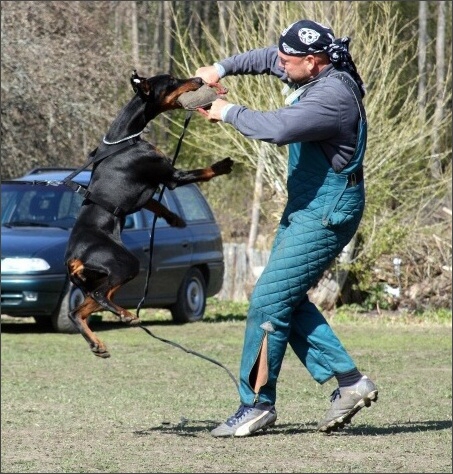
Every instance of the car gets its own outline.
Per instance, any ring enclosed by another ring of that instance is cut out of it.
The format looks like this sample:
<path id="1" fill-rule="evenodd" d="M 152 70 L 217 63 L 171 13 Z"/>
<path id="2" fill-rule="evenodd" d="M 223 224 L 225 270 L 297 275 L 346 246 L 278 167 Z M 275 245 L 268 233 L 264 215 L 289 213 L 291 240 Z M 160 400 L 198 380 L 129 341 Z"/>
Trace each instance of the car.
<path id="1" fill-rule="evenodd" d="M 33 317 L 38 324 L 66 333 L 77 332 L 67 313 L 83 302 L 84 294 L 69 281 L 64 259 L 68 239 L 82 202 L 83 198 L 63 183 L 64 178 L 73 172 L 73 168 L 35 168 L 22 177 L 2 182 L 1 187 L 1 294 L 2 314 L 21 317 Z M 204 315 L 207 298 L 218 293 L 222 288 L 224 272 L 224 259 L 221 232 L 208 203 L 197 184 L 190 184 L 163 192 L 162 204 L 182 217 L 188 223 L 185 228 L 172 228 L 161 217 L 155 220 L 154 242 L 151 241 L 154 214 L 146 209 L 127 216 L 122 236 L 123 243 L 140 260 L 140 270 L 137 277 L 123 286 L 113 298 L 123 308 L 136 308 L 141 301 L 140 308 L 165 308 L 170 310 L 173 322 L 182 324 L 201 320 Z M 89 183 L 91 172 L 84 169 L 72 180 L 85 186 Z M 152 259 L 150 278 L 147 287 L 147 276 Z"/>

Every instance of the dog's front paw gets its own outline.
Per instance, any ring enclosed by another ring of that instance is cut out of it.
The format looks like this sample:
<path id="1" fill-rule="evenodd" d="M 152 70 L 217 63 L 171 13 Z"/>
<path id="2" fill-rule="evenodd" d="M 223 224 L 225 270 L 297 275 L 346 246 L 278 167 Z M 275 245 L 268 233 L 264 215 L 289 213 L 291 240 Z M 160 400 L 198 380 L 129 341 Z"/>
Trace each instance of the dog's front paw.
<path id="1" fill-rule="evenodd" d="M 233 167 L 234 161 L 229 157 L 226 158 L 213 164 L 211 167 L 215 175 L 220 175 L 227 174 L 231 173 Z"/>

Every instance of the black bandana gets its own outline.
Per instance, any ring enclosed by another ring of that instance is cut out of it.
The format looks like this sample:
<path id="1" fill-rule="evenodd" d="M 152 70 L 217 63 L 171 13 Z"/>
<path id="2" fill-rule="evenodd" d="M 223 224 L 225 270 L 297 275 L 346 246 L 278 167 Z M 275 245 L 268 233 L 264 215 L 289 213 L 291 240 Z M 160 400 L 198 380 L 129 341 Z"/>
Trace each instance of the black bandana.
<path id="1" fill-rule="evenodd" d="M 329 46 L 334 41 L 335 37 L 331 29 L 313 21 L 307 20 L 301 20 L 292 24 L 284 30 L 281 34 L 279 42 L 279 48 L 282 53 L 289 55 L 301 56 L 316 53 L 325 52 L 325 48 Z"/>
<path id="2" fill-rule="evenodd" d="M 278 47 L 280 51 L 284 54 L 292 56 L 304 56 L 312 54 L 327 53 L 331 62 L 335 68 L 342 68 L 349 72 L 359 87 L 362 97 L 366 94 L 362 79 L 358 73 L 355 65 L 349 52 L 349 44 L 350 38 L 346 37 L 335 39 L 333 31 L 329 28 L 319 23 L 309 20 L 300 20 L 287 27 L 281 34 Z"/>

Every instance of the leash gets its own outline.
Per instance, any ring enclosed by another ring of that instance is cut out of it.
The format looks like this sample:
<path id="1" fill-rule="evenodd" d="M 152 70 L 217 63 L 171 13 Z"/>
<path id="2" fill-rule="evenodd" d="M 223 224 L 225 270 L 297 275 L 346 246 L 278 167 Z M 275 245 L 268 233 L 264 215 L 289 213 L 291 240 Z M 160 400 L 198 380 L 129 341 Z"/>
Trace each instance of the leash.
<path id="1" fill-rule="evenodd" d="M 224 369 L 233 381 L 238 391 L 239 391 L 239 386 L 237 380 L 228 368 L 216 360 L 195 351 L 186 348 L 175 342 L 159 337 L 141 324 L 137 325 L 146 332 L 150 336 L 162 342 L 169 344 L 182 350 L 187 353 L 197 356 L 214 364 Z M 150 277 L 151 277 L 154 244 L 155 227 L 158 215 L 154 214 L 150 236 L 150 255 L 149 262 L 145 284 L 143 297 L 138 304 L 136 310 L 136 316 L 139 317 L 139 313 L 148 293 Z M 194 111 L 187 111 L 182 133 L 179 138 L 172 162 L 173 167 L 174 166 L 180 150 L 185 133 Z M 163 197 L 166 186 L 163 185 L 157 200 L 160 203 Z"/>
<path id="2" fill-rule="evenodd" d="M 155 227 L 158 215 L 154 214 L 151 230 L 150 239 L 150 256 L 146 279 L 145 284 L 143 297 L 138 304 L 136 311 L 137 318 L 139 314 L 142 304 L 143 304 L 148 293 L 149 281 L 151 276 L 152 268 L 153 251 L 154 247 L 154 241 Z M 192 111 L 187 112 L 182 132 L 179 138 L 172 162 L 172 166 L 174 166 L 181 147 L 182 141 L 191 118 L 193 113 Z M 157 200 L 160 203 L 163 197 L 166 186 L 163 184 Z"/>

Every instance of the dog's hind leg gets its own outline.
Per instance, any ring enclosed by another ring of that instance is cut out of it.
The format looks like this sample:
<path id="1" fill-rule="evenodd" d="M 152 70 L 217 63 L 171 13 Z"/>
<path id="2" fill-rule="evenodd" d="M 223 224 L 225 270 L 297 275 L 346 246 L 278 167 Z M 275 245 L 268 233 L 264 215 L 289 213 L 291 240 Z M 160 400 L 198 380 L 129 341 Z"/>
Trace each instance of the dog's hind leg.
<path id="1" fill-rule="evenodd" d="M 68 267 L 71 281 L 81 289 L 82 289 L 86 297 L 82 304 L 69 313 L 69 317 L 82 335 L 88 343 L 93 353 L 97 356 L 104 358 L 110 357 L 105 345 L 90 329 L 87 323 L 89 316 L 95 311 L 100 309 L 110 311 L 119 317 L 124 324 L 137 325 L 141 322 L 138 317 L 112 302 L 111 299 L 116 291 L 120 288 L 120 284 L 112 287 L 108 282 L 105 274 L 91 270 L 87 270 L 81 260 L 74 259 L 68 262 Z M 125 283 L 131 279 L 123 274 L 122 279 Z"/>
<path id="2" fill-rule="evenodd" d="M 87 287 L 87 279 L 84 274 L 84 266 L 81 260 L 77 259 L 72 259 L 67 263 L 69 276 L 72 283 L 82 290 L 85 296 L 84 301 L 77 307 L 70 311 L 68 315 L 70 319 L 81 334 L 88 343 L 93 353 L 98 356 L 104 358 L 110 357 L 105 345 L 90 329 L 87 322 L 90 315 L 102 307 L 88 294 Z"/>
<path id="3" fill-rule="evenodd" d="M 112 298 L 115 292 L 126 283 L 135 277 L 139 269 L 138 259 L 135 266 L 131 257 L 137 260 L 127 252 L 122 255 L 118 252 L 116 255 L 116 267 L 109 269 L 109 275 L 105 272 L 87 268 L 81 260 L 75 259 L 68 262 L 68 266 L 70 278 L 73 283 L 83 290 L 84 294 L 91 297 L 98 304 L 100 308 L 111 312 L 118 316 L 123 323 L 136 325 L 139 324 L 139 319 L 132 313 L 118 305 L 113 303 Z M 89 317 L 88 313 L 85 317 Z"/>
<path id="4" fill-rule="evenodd" d="M 92 298 L 88 295 L 80 306 L 76 308 L 69 313 L 69 317 L 90 346 L 91 350 L 96 356 L 104 358 L 111 357 L 105 345 L 88 326 L 87 321 L 89 316 L 95 311 L 101 309 L 101 306 Z"/>
<path id="5" fill-rule="evenodd" d="M 102 286 L 90 293 L 91 298 L 92 298 L 103 308 L 110 311 L 120 318 L 123 323 L 131 325 L 136 325 L 140 324 L 139 318 L 129 311 L 114 303 L 113 303 L 111 299 L 116 291 L 121 287 L 119 286 L 105 290 Z"/>
<path id="6" fill-rule="evenodd" d="M 108 358 L 110 355 L 105 345 L 88 326 L 87 322 L 90 315 L 95 311 L 102 309 L 108 310 L 120 317 L 121 321 L 127 324 L 133 325 L 137 325 L 141 322 L 137 317 L 128 311 L 111 302 L 108 297 L 97 291 L 87 295 L 83 303 L 78 307 L 69 313 L 69 317 L 82 335 L 88 343 L 93 354 L 102 358 Z M 113 295 L 114 290 L 110 290 L 109 295 Z"/>

